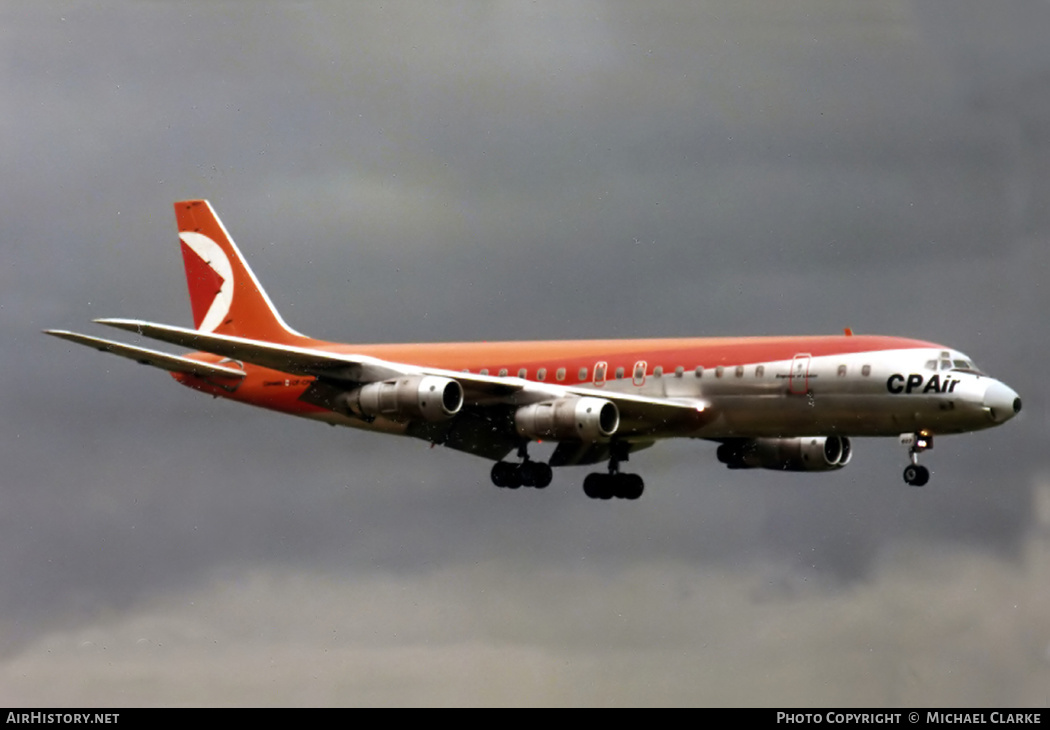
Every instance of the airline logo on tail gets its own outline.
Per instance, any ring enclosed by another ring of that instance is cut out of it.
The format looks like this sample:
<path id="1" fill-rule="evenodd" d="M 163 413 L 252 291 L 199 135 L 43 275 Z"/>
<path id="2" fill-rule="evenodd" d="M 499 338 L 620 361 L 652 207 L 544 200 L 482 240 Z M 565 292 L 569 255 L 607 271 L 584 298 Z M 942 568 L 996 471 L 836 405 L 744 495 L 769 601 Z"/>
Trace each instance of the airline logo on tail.
<path id="1" fill-rule="evenodd" d="M 175 203 L 175 211 L 195 327 L 201 332 L 244 337 L 265 341 L 297 344 L 311 341 L 284 323 L 235 244 L 207 201 L 191 200 Z"/>
<path id="2" fill-rule="evenodd" d="M 224 320 L 229 313 L 233 297 L 233 273 L 231 263 L 222 248 L 214 240 L 200 233 L 185 231 L 179 233 L 182 249 L 195 327 L 202 332 L 213 332 Z"/>

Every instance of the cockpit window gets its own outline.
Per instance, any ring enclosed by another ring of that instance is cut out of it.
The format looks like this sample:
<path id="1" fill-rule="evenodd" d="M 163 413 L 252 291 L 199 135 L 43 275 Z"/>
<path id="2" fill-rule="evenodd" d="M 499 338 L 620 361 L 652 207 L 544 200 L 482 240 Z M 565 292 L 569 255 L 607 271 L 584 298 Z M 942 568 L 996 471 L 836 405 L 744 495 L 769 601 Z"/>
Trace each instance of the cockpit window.
<path id="1" fill-rule="evenodd" d="M 965 359 L 950 359 L 947 352 L 942 352 L 939 359 L 926 360 L 924 367 L 928 370 L 941 371 L 949 370 L 960 371 L 981 375 L 985 375 L 972 361 Z"/>
<path id="2" fill-rule="evenodd" d="M 951 370 L 965 372 L 977 375 L 985 375 L 976 365 L 976 364 L 971 361 L 963 359 L 957 359 L 952 362 L 953 366 Z"/>

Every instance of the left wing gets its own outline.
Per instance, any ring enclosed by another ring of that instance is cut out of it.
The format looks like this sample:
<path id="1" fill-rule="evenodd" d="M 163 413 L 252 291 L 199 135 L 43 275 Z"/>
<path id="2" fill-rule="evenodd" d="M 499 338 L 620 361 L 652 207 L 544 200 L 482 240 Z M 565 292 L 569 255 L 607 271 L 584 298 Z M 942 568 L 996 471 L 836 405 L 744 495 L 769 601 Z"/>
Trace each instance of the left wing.
<path id="1" fill-rule="evenodd" d="M 317 348 L 280 344 L 136 320 L 122 319 L 100 319 L 95 322 L 180 346 L 201 350 L 291 374 L 315 376 L 333 384 L 344 384 L 349 387 L 411 374 L 434 375 L 456 380 L 463 388 L 465 404 L 475 407 L 524 405 L 580 395 L 604 398 L 616 404 L 621 420 L 617 435 L 625 438 L 650 436 L 673 425 L 677 428 L 703 425 L 713 417 L 706 402 L 694 399 L 662 399 L 629 394 L 539 383 L 518 378 L 505 378 L 399 363 L 359 354 L 341 354 Z"/>

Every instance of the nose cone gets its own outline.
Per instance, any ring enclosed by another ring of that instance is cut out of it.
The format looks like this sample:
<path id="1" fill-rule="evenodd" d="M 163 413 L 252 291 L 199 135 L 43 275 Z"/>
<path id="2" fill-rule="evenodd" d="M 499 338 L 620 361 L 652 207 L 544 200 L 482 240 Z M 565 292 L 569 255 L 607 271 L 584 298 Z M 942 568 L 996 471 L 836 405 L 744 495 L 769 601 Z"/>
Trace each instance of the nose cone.
<path id="1" fill-rule="evenodd" d="M 989 416 L 994 423 L 1003 423 L 1016 415 L 1021 409 L 1021 400 L 1016 392 L 1001 382 L 995 381 L 987 389 L 984 396 L 984 407 L 988 410 Z"/>

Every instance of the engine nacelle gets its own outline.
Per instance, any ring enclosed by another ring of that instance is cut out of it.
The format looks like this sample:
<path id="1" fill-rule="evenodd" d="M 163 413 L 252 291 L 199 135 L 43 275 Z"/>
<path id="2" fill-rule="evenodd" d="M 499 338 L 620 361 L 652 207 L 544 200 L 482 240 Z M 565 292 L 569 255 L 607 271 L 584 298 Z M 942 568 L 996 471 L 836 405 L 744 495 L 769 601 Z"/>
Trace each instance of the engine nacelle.
<path id="1" fill-rule="evenodd" d="M 761 468 L 788 471 L 827 471 L 839 469 L 848 464 L 852 456 L 851 443 L 848 437 L 833 436 L 827 437 L 767 438 L 737 439 L 720 444 L 716 454 L 718 459 L 732 469 Z"/>
<path id="2" fill-rule="evenodd" d="M 458 413 L 464 402 L 463 387 L 455 380 L 442 377 L 425 375 L 409 375 L 390 380 L 370 383 L 343 395 L 343 402 L 349 412 L 367 419 L 381 417 L 395 421 L 409 421 L 419 419 L 430 421 L 444 421 Z"/>
<path id="3" fill-rule="evenodd" d="M 534 404 L 518 408 L 514 415 L 515 427 L 520 436 L 531 439 L 572 440 L 592 442 L 610 437 L 617 431 L 619 424 L 619 413 L 615 403 L 605 399 L 592 397 L 568 397 L 552 401 Z"/>

